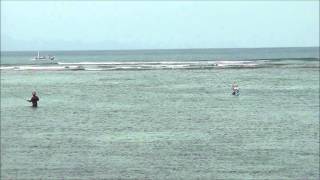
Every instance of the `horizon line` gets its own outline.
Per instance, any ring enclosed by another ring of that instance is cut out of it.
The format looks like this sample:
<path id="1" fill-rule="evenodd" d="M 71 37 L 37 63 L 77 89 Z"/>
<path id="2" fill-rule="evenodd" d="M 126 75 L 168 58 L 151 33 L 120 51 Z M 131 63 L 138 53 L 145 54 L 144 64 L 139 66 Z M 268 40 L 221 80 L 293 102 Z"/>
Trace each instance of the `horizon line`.
<path id="1" fill-rule="evenodd" d="M 166 48 L 160 48 L 158 49 L 154 48 L 150 48 L 134 49 L 60 49 L 42 50 L 0 50 L 2 52 L 25 52 L 44 51 L 139 51 L 164 50 L 191 50 L 216 49 L 264 49 L 291 48 L 320 48 L 320 46 L 279 46 L 277 47 L 237 47 L 231 48 L 233 47 L 221 48 Z"/>

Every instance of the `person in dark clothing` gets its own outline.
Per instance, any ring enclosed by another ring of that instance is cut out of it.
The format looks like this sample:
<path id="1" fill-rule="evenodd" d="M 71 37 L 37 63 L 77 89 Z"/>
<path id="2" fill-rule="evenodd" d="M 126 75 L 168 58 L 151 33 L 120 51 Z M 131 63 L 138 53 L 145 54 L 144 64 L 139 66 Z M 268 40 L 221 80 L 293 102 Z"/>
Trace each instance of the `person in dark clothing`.
<path id="1" fill-rule="evenodd" d="M 26 101 L 32 102 L 32 107 L 37 107 L 37 101 L 39 101 L 39 97 L 35 95 L 37 94 L 36 93 L 34 90 L 32 93 L 32 96 L 30 100 L 28 100 Z"/>

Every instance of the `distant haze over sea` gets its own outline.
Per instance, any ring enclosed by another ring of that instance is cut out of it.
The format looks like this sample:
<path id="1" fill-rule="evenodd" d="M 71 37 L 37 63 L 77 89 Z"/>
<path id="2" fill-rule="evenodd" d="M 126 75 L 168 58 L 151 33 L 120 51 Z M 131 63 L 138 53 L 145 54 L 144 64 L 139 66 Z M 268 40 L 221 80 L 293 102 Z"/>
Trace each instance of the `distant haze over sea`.
<path id="1" fill-rule="evenodd" d="M 109 62 L 114 61 L 118 62 L 125 61 L 123 62 L 134 61 L 148 62 L 167 61 L 208 61 L 227 60 L 225 61 L 236 60 L 279 59 L 294 58 L 292 59 L 303 58 L 319 58 L 319 47 L 291 47 L 287 48 L 227 48 L 193 49 L 161 49 L 139 50 L 89 50 L 85 51 L 81 50 L 71 51 L 40 51 L 40 55 L 45 55 L 55 56 L 57 62 L 71 63 L 84 62 Z M 37 55 L 37 51 L 1 51 L 1 65 L 12 64 L 28 64 L 32 63 L 31 58 Z"/>

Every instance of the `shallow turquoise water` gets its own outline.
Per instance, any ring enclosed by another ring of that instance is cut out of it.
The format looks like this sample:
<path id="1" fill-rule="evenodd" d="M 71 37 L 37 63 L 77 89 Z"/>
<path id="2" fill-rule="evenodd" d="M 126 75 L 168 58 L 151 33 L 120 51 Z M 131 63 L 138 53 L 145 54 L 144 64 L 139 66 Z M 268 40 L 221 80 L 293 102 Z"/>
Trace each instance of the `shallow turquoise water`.
<path id="1" fill-rule="evenodd" d="M 319 67 L 310 68 L 292 67 L 288 68 L 274 67 L 273 68 L 241 69 L 178 70 L 126 71 L 66 71 L 62 72 L 48 71 L 1 71 L 1 179 L 319 179 Z M 30 96 L 33 89 L 37 90 L 40 98 L 39 108 L 33 109 L 24 99 Z M 233 81 L 237 81 L 242 94 L 238 97 L 231 96 L 230 88 Z"/>

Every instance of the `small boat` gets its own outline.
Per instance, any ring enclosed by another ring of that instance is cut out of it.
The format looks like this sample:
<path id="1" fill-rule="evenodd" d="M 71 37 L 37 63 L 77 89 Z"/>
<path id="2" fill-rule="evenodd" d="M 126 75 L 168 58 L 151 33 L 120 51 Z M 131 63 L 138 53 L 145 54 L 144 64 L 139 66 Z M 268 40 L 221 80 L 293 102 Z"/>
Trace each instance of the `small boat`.
<path id="1" fill-rule="evenodd" d="M 32 58 L 33 61 L 54 61 L 55 57 L 56 56 L 48 56 L 50 55 L 46 56 L 40 56 L 40 54 L 38 50 L 38 55 Z"/>

